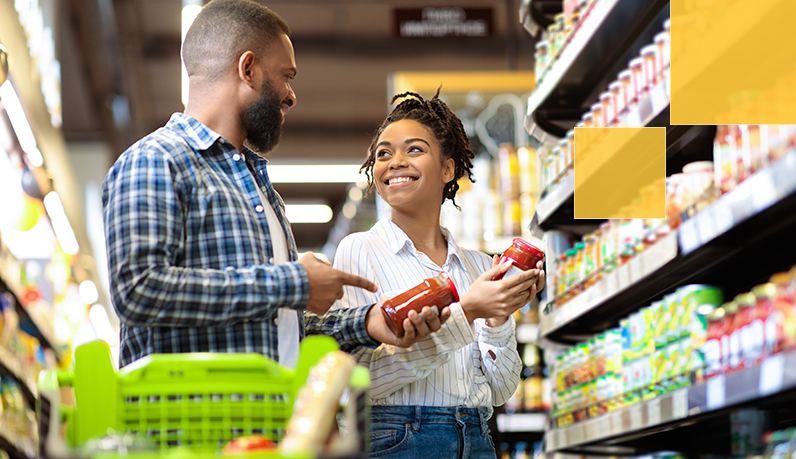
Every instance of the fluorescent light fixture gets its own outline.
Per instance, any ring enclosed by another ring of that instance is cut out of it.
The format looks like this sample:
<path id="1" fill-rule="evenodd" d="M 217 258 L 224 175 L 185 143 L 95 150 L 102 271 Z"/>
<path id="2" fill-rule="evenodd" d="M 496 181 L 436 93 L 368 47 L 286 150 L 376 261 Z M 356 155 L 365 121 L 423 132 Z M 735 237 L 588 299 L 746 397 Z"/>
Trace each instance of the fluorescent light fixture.
<path id="1" fill-rule="evenodd" d="M 327 223 L 333 218 L 333 211 L 328 205 L 322 204 L 286 204 L 285 209 L 287 218 L 292 224 L 299 223 Z"/>
<path id="2" fill-rule="evenodd" d="M 79 246 L 59 196 L 54 190 L 44 197 L 43 202 L 49 216 L 56 236 L 61 247 L 64 252 L 70 255 L 78 254 Z"/>
<path id="3" fill-rule="evenodd" d="M 0 98 L 1 98 L 21 147 L 34 167 L 41 167 L 43 164 L 43 158 L 41 153 L 37 146 L 35 138 L 27 119 L 26 115 L 19 99 L 10 81 L 7 81 L 0 86 Z"/>
<path id="4" fill-rule="evenodd" d="M 95 303 L 99 298 L 99 293 L 97 288 L 94 282 L 90 280 L 85 280 L 79 284 L 79 293 L 80 297 L 83 302 L 88 304 Z"/>
<path id="5" fill-rule="evenodd" d="M 364 182 L 366 179 L 365 175 L 359 173 L 360 165 L 356 164 L 342 164 L 320 165 L 316 164 L 308 165 L 284 165 L 274 164 L 267 167 L 269 177 L 272 183 L 351 183 Z"/>
<path id="6" fill-rule="evenodd" d="M 181 44 L 183 43 L 187 32 L 202 8 L 202 0 L 183 0 L 183 5 L 181 17 Z M 182 102 L 184 106 L 188 104 L 189 90 L 189 78 L 184 63 L 181 65 L 182 69 L 181 92 Z"/>
<path id="7" fill-rule="evenodd" d="M 348 195 L 350 199 L 354 202 L 359 202 L 363 197 L 363 191 L 358 187 L 352 187 L 349 191 Z"/>

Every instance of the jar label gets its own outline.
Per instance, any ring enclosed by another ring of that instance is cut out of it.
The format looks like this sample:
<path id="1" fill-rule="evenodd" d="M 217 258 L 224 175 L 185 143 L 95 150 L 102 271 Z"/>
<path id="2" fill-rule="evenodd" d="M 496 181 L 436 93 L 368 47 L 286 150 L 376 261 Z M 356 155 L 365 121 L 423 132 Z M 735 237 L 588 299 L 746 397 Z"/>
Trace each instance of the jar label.
<path id="1" fill-rule="evenodd" d="M 526 272 L 512 265 L 512 267 L 507 271 L 503 277 L 503 279 L 507 279 L 523 273 Z"/>

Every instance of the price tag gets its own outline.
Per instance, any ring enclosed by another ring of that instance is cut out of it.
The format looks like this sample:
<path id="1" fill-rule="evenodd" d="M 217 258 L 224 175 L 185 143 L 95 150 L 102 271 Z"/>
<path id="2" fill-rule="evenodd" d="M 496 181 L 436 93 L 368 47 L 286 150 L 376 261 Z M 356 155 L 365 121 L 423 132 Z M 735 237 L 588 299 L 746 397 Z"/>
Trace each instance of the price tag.
<path id="1" fill-rule="evenodd" d="M 612 412 L 612 435 L 616 435 L 624 432 L 626 429 L 622 420 L 622 411 Z M 608 436 L 604 433 L 600 436 L 602 437 Z"/>
<path id="2" fill-rule="evenodd" d="M 717 234 L 721 234 L 732 228 L 734 223 L 732 216 L 732 211 L 729 204 L 724 199 L 719 199 L 712 205 L 710 209 L 712 213 Z"/>
<path id="3" fill-rule="evenodd" d="M 628 265 L 629 265 L 630 277 L 630 282 L 635 283 L 641 280 L 644 276 L 643 268 L 642 264 L 643 254 L 632 258 Z"/>
<path id="4" fill-rule="evenodd" d="M 678 231 L 680 242 L 683 252 L 687 253 L 692 251 L 699 247 L 700 243 L 694 219 L 690 219 L 685 221 L 679 226 Z"/>
<path id="5" fill-rule="evenodd" d="M 621 291 L 627 288 L 631 283 L 630 276 L 630 272 L 628 264 L 624 264 L 616 269 L 617 275 L 618 286 L 617 291 Z"/>
<path id="6" fill-rule="evenodd" d="M 663 82 L 659 83 L 650 89 L 650 98 L 652 103 L 652 107 L 653 113 L 659 113 L 665 109 L 669 102 L 665 89 Z"/>
<path id="7" fill-rule="evenodd" d="M 718 375 L 708 380 L 706 384 L 707 408 L 710 409 L 714 409 L 722 407 L 725 405 L 725 375 Z"/>
<path id="8" fill-rule="evenodd" d="M 626 126 L 631 127 L 643 127 L 641 115 L 637 106 L 630 110 L 627 114 L 626 119 Z"/>
<path id="9" fill-rule="evenodd" d="M 643 126 L 646 121 L 650 119 L 650 118 L 653 113 L 653 108 L 652 104 L 651 97 L 647 97 L 640 100 L 638 106 L 639 120 L 637 125 L 630 125 L 633 127 L 639 126 Z"/>
<path id="10" fill-rule="evenodd" d="M 648 425 L 653 426 L 657 425 L 661 423 L 661 413 L 660 398 L 654 398 L 647 403 L 648 418 L 649 422 Z"/>
<path id="11" fill-rule="evenodd" d="M 712 217 L 710 212 L 701 212 L 695 216 L 694 220 L 695 220 L 700 240 L 701 240 L 703 244 L 711 240 L 716 236 L 716 233 L 711 216 Z"/>
<path id="12" fill-rule="evenodd" d="M 758 176 L 755 184 L 754 192 L 752 195 L 752 200 L 755 211 L 759 211 L 768 207 L 777 200 L 777 193 L 770 173 L 764 173 Z"/>
<path id="13" fill-rule="evenodd" d="M 685 417 L 688 415 L 688 404 L 687 389 L 680 389 L 673 393 L 672 403 L 673 405 L 673 418 L 677 419 Z"/>
<path id="14" fill-rule="evenodd" d="M 637 430 L 643 428 L 642 411 L 641 406 L 635 405 L 630 407 L 630 426 L 631 430 Z"/>
<path id="15" fill-rule="evenodd" d="M 760 375 L 758 391 L 761 396 L 769 395 L 780 391 L 783 383 L 784 365 L 784 357 L 781 353 L 776 355 L 772 356 L 763 361 L 760 367 Z"/>

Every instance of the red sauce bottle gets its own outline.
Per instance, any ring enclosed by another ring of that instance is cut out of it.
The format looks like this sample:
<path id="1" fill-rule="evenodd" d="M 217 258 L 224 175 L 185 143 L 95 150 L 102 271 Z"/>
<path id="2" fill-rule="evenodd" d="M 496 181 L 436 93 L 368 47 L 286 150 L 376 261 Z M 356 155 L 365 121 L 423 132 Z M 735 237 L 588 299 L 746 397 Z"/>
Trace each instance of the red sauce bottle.
<path id="1" fill-rule="evenodd" d="M 403 322 L 407 317 L 409 311 L 414 310 L 418 313 L 426 306 L 435 306 L 440 310 L 454 302 L 459 301 L 459 295 L 453 282 L 447 273 L 441 272 L 438 276 L 426 279 L 407 291 L 394 295 L 383 302 L 381 307 L 388 326 L 394 334 L 400 338 L 404 336 Z"/>
<path id="2" fill-rule="evenodd" d="M 502 255 L 499 261 L 500 265 L 506 262 L 511 262 L 513 266 L 505 273 L 494 277 L 492 280 L 499 280 L 504 278 L 508 278 L 530 269 L 535 269 L 538 261 L 544 261 L 544 252 L 532 244 L 520 238 L 514 238 L 511 245 Z"/>

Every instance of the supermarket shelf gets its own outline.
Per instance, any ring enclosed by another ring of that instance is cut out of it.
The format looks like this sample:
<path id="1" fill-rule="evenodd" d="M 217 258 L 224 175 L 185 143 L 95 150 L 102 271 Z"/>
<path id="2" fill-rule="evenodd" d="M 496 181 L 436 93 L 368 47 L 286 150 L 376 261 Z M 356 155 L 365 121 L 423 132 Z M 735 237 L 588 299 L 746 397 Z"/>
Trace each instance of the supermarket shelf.
<path id="1" fill-rule="evenodd" d="M 23 365 L 14 355 L 11 351 L 0 345 L 0 374 L 5 374 L 11 376 L 19 383 L 26 400 L 31 408 L 35 408 L 35 403 L 37 395 L 36 390 L 36 384 L 34 380 L 26 377 L 23 369 Z"/>
<path id="2" fill-rule="evenodd" d="M 627 115 L 618 127 L 666 127 L 666 138 L 667 174 L 679 172 L 686 163 L 699 160 L 712 160 L 712 146 L 715 128 L 710 126 L 669 125 L 670 111 L 668 101 L 665 96 L 665 91 L 662 83 L 654 87 Z M 551 229 L 562 225 L 582 224 L 595 225 L 599 220 L 574 219 L 574 172 L 570 169 L 561 179 L 559 184 L 548 192 L 538 203 L 536 207 L 538 226 L 543 229 Z"/>
<path id="3" fill-rule="evenodd" d="M 8 276 L 3 276 L 4 273 L 0 273 L 0 291 L 7 291 L 13 295 L 17 306 L 16 309 L 21 321 L 26 321 L 34 326 L 36 333 L 36 338 L 46 347 L 52 349 L 55 354 L 57 359 L 60 360 L 60 356 L 58 355 L 58 351 L 55 346 L 54 331 L 52 326 L 49 326 L 39 319 L 31 315 L 22 302 L 21 289 L 14 285 L 7 282 Z"/>
<path id="4" fill-rule="evenodd" d="M 543 432 L 547 424 L 548 416 L 544 413 L 517 413 L 515 414 L 498 414 L 496 420 L 499 432 Z"/>
<path id="5" fill-rule="evenodd" d="M 36 442 L 34 438 L 30 437 L 21 437 L 13 434 L 13 430 L 4 419 L 0 419 L 0 448 L 6 451 L 11 459 L 32 459 L 37 457 L 35 446 Z M 31 432 L 29 435 L 33 435 Z"/>
<path id="6" fill-rule="evenodd" d="M 548 304 L 543 310 L 540 322 L 539 336 L 556 341 L 579 341 L 583 336 L 591 333 L 592 327 L 603 328 L 608 325 L 604 322 L 616 320 L 628 311 L 638 307 L 638 298 L 654 295 L 660 287 L 656 282 L 650 282 L 649 277 L 658 272 L 676 258 L 678 250 L 676 233 L 672 232 L 635 257 L 631 261 L 604 275 L 602 279 L 557 309 Z M 590 328 L 584 330 L 580 327 L 582 323 Z"/>
<path id="7" fill-rule="evenodd" d="M 539 328 L 537 324 L 518 324 L 516 327 L 516 339 L 518 343 L 532 343 L 536 341 L 538 334 L 538 330 Z"/>
<path id="8" fill-rule="evenodd" d="M 722 287 L 728 298 L 766 280 L 773 272 L 793 266 L 796 242 L 792 236 L 796 228 L 796 149 L 769 167 L 761 170 L 688 220 L 682 223 L 677 231 L 636 257 L 626 267 L 616 271 L 615 279 L 608 277 L 555 310 L 549 304 L 542 312 L 539 336 L 550 341 L 575 342 L 615 324 L 622 317 L 686 283 L 704 283 Z M 678 242 L 667 239 L 675 237 Z"/>
<path id="9" fill-rule="evenodd" d="M 688 388 L 678 389 L 651 400 L 628 407 L 574 425 L 547 431 L 547 452 L 568 451 L 606 451 L 606 447 L 629 445 L 642 435 L 645 443 L 654 444 L 650 437 L 665 431 L 687 443 L 682 433 L 678 434 L 677 430 L 687 428 L 699 438 L 700 429 L 708 429 L 712 418 L 749 404 L 767 409 L 783 405 L 783 399 L 788 399 L 792 403 L 793 390 L 796 386 L 796 352 L 792 351 L 767 358 L 761 365 L 724 375 L 720 375 Z M 698 445 L 687 445 L 686 448 L 698 448 Z"/>
<path id="10" fill-rule="evenodd" d="M 639 50 L 641 46 L 652 42 L 652 37 L 662 29 L 662 22 L 668 15 L 668 1 L 654 0 L 642 2 L 635 0 L 607 0 L 596 3 L 542 79 L 528 100 L 528 108 L 525 124 L 529 132 L 535 122 L 544 130 L 559 137 L 575 123 L 591 104 L 598 99 L 598 95 Z"/>
<path id="11" fill-rule="evenodd" d="M 758 215 L 770 210 L 784 199 L 796 193 L 796 150 L 793 150 L 778 161 L 774 166 L 763 169 L 754 174 L 735 188 L 718 199 L 713 204 L 682 224 L 679 231 L 682 254 L 689 254 Z"/>

